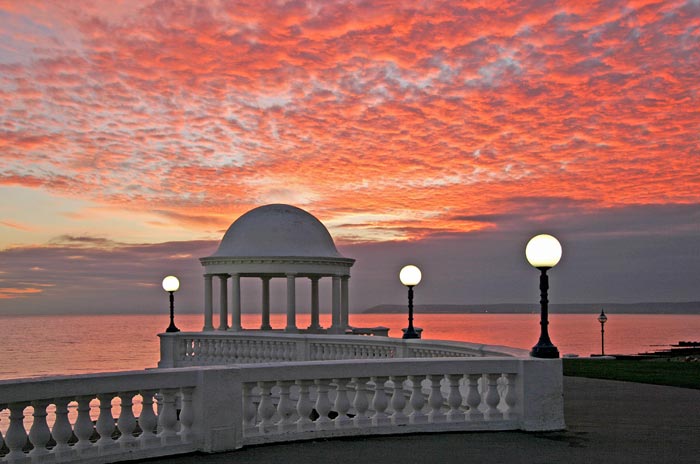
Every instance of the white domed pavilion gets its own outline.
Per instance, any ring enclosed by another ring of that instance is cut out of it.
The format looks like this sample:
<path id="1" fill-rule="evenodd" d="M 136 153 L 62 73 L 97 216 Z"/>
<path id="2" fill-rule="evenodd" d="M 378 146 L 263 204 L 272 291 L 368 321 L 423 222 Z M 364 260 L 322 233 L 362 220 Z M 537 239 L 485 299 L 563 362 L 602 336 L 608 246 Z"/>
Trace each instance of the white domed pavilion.
<path id="1" fill-rule="evenodd" d="M 244 214 L 231 225 L 222 239 L 216 252 L 211 256 L 199 259 L 205 270 L 205 331 L 213 331 L 213 277 L 217 275 L 220 285 L 219 312 L 220 316 L 218 330 L 241 331 L 241 278 L 257 278 L 262 280 L 262 319 L 261 330 L 270 330 L 270 279 L 275 278 L 285 278 L 287 283 L 287 317 L 286 332 L 298 332 L 296 321 L 296 279 L 307 278 L 311 280 L 311 323 L 307 332 L 325 332 L 319 323 L 319 279 L 332 278 L 332 323 L 328 333 L 344 333 L 348 326 L 349 293 L 348 288 L 350 269 L 356 260 L 339 255 L 329 231 L 316 217 L 297 207 L 281 204 L 272 204 L 256 208 Z M 232 326 L 228 327 L 228 283 L 230 278 Z"/>

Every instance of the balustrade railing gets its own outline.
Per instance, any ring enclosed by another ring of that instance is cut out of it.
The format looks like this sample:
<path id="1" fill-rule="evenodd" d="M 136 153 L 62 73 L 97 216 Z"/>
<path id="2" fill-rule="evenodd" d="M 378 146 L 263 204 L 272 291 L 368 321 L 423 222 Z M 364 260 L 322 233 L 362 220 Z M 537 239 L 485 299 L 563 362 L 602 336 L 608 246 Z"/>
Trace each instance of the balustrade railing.
<path id="1" fill-rule="evenodd" d="M 456 342 L 425 340 L 407 340 L 384 337 L 361 337 L 350 335 L 305 335 L 278 333 L 254 332 L 215 332 L 169 333 L 161 334 L 161 359 L 158 367 L 181 367 L 203 365 L 240 364 L 270 362 L 363 359 L 414 358 L 455 357 L 509 356 L 527 356 L 527 351 L 512 348 Z"/>
<path id="2" fill-rule="evenodd" d="M 197 451 L 212 452 L 231 450 L 249 445 L 325 437 L 423 432 L 494 430 L 552 430 L 564 428 L 561 361 L 512 356 L 477 356 L 503 349 L 465 345 L 462 357 L 400 358 L 415 349 L 415 356 L 438 356 L 461 348 L 448 343 L 430 342 L 407 344 L 382 343 L 375 350 L 369 345 L 314 339 L 314 343 L 299 343 L 291 336 L 260 341 L 251 337 L 230 342 L 207 340 L 212 350 L 197 348 L 202 360 L 206 354 L 212 364 L 235 355 L 259 360 L 248 364 L 214 365 L 0 382 L 0 463 L 105 463 Z M 293 361 L 308 356 L 332 358 L 325 361 Z M 360 359 L 331 360 L 340 356 L 355 356 Z M 282 357 L 286 362 L 263 362 Z"/>
<path id="3" fill-rule="evenodd" d="M 196 383 L 195 372 L 176 373 L 161 371 L 151 371 L 56 377 L 36 380 L 0 381 L 0 462 L 15 463 L 54 462 L 85 462 L 96 463 L 174 454 L 195 450 L 192 428 L 194 419 L 192 397 Z"/>

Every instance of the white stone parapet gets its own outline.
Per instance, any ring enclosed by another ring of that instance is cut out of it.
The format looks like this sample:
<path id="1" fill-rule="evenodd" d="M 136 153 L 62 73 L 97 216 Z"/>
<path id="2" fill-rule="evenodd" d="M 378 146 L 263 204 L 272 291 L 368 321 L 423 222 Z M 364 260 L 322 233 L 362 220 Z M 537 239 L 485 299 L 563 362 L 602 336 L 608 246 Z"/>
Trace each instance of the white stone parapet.
<path id="1" fill-rule="evenodd" d="M 160 333 L 161 358 L 158 366 L 163 368 L 231 364 L 242 364 L 268 362 L 394 358 L 472 357 L 495 356 L 528 356 L 528 351 L 510 347 L 423 339 L 398 339 L 386 337 L 362 337 L 347 335 L 290 334 L 280 332 L 249 331 L 232 333 L 210 332 Z"/>
<path id="2" fill-rule="evenodd" d="M 245 358 L 269 358 L 275 361 L 230 365 L 216 365 L 154 369 L 144 371 L 0 381 L 0 463 L 104 463 L 183 453 L 192 451 L 217 452 L 232 450 L 249 445 L 330 437 L 425 432 L 502 430 L 541 431 L 563 429 L 562 368 L 559 359 L 536 359 L 507 353 L 508 348 L 419 340 L 377 340 L 382 337 L 322 336 L 271 334 L 262 341 L 259 334 L 209 338 L 199 333 L 200 339 L 211 341 L 210 362 L 217 363 L 217 356 L 229 356 L 234 345 L 221 342 L 225 337 L 243 343 L 234 347 Z M 298 357 L 329 357 L 324 361 L 297 361 Z M 191 340 L 192 334 L 184 334 L 167 340 Z M 420 359 L 412 356 L 453 356 Z M 352 355 L 361 359 L 336 359 Z"/>

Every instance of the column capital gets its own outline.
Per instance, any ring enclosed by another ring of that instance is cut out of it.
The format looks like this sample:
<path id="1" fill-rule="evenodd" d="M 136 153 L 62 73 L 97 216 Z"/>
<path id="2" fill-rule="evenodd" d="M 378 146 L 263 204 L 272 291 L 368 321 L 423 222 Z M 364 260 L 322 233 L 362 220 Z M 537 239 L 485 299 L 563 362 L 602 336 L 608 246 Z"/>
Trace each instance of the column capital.
<path id="1" fill-rule="evenodd" d="M 297 276 L 297 274 L 295 273 L 286 273 L 286 277 L 289 278 L 296 278 Z"/>

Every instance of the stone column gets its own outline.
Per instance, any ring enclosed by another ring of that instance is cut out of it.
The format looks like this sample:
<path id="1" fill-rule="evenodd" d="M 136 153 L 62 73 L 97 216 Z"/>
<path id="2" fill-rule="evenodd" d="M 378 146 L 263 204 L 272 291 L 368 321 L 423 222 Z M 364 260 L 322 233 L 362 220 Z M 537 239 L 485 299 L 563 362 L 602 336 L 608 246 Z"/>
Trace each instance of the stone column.
<path id="1" fill-rule="evenodd" d="M 212 279 L 212 275 L 208 274 L 205 274 L 204 277 L 205 288 L 204 293 L 205 300 L 204 323 L 203 331 L 213 331 L 213 301 L 212 303 L 213 296 Z"/>
<path id="2" fill-rule="evenodd" d="M 339 334 L 345 332 L 341 325 L 341 316 L 340 312 L 341 308 L 341 277 L 335 274 L 332 278 L 332 324 L 329 332 Z"/>
<path id="3" fill-rule="evenodd" d="M 345 275 L 341 277 L 341 325 L 344 331 L 349 328 L 349 281 L 350 275 Z"/>
<path id="4" fill-rule="evenodd" d="M 262 315 L 261 330 L 271 330 L 270 319 L 270 277 L 261 277 L 262 283 Z"/>
<path id="5" fill-rule="evenodd" d="M 232 274 L 231 277 L 232 309 L 231 307 L 232 318 L 231 331 L 242 331 L 241 318 L 241 302 L 240 279 L 240 274 Z"/>
<path id="6" fill-rule="evenodd" d="M 310 326 L 307 328 L 312 331 L 317 331 L 322 329 L 319 322 L 319 284 L 320 276 L 314 276 L 310 277 L 311 283 L 311 321 Z"/>
<path id="7" fill-rule="evenodd" d="M 218 330 L 228 330 L 228 313 L 227 302 L 228 298 L 227 291 L 227 280 L 229 276 L 226 274 L 220 274 L 218 276 L 220 280 L 220 321 L 219 325 Z"/>
<path id="8" fill-rule="evenodd" d="M 294 333 L 299 332 L 296 325 L 295 288 L 295 274 L 287 274 L 287 323 L 285 331 Z"/>

